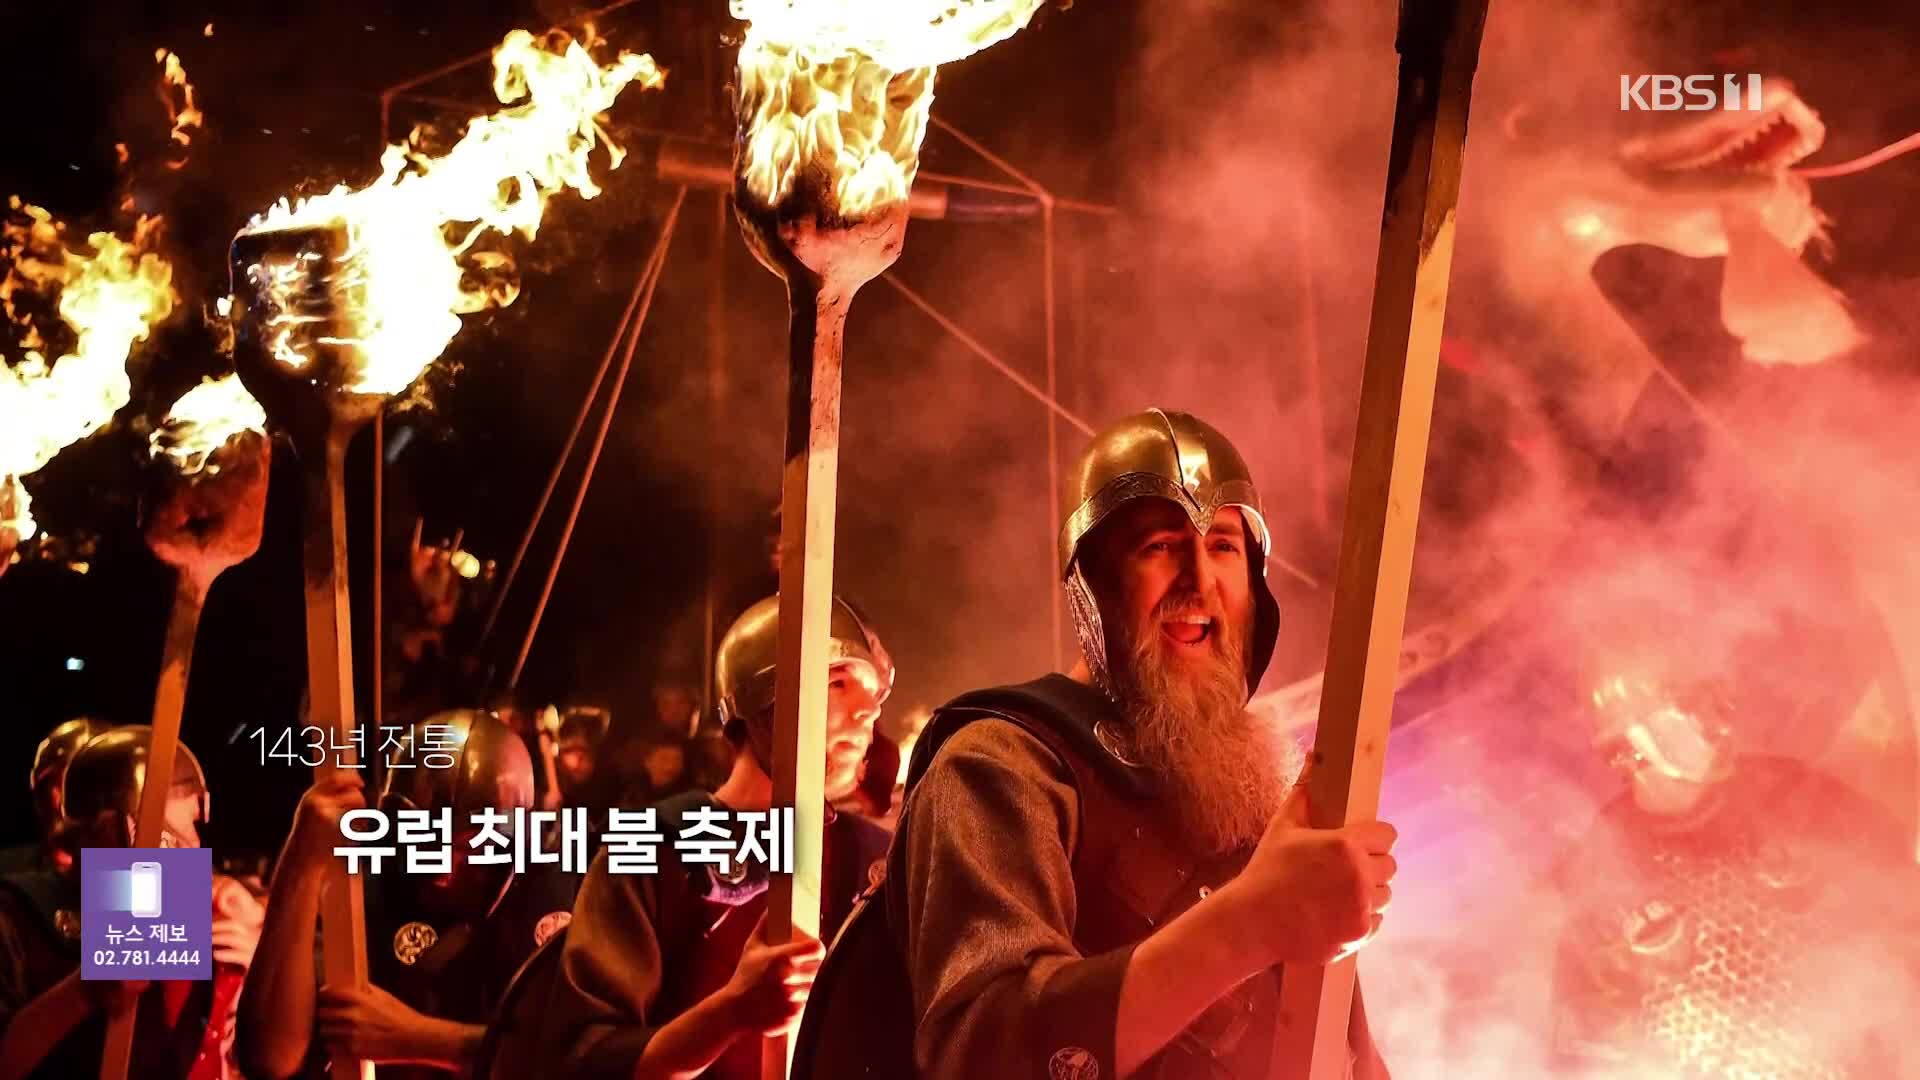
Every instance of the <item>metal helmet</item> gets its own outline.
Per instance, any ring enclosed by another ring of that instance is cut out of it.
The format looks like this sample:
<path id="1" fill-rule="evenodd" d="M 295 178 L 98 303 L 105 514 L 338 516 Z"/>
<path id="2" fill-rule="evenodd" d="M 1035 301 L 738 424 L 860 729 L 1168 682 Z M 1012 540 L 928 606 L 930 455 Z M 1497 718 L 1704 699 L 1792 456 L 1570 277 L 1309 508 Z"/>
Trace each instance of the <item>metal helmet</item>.
<path id="1" fill-rule="evenodd" d="M 778 647 L 779 598 L 777 594 L 753 605 L 732 624 L 715 651 L 715 689 L 721 721 L 730 738 L 746 741 L 763 767 L 771 768 L 773 754 L 770 712 L 774 701 Z M 829 665 L 845 662 L 863 663 L 872 671 L 879 688 L 878 700 L 882 703 L 891 692 L 896 676 L 894 665 L 876 633 L 853 605 L 836 595 L 831 609 L 828 653 Z"/>
<path id="2" fill-rule="evenodd" d="M 413 724 L 400 747 L 387 750 L 380 806 L 390 816 L 404 810 L 449 811 L 452 818 L 452 872 L 441 876 L 411 875 L 406 878 L 417 913 L 466 920 L 484 919 L 497 905 L 515 876 L 512 864 L 473 864 L 468 857 L 474 850 L 467 840 L 479 830 L 472 817 L 485 808 L 507 815 L 533 805 L 534 767 L 524 741 L 507 723 L 491 712 L 462 709 L 438 713 Z M 499 830 L 511 835 L 511 824 Z"/>
<path id="3" fill-rule="evenodd" d="M 381 800 L 402 803 L 401 808 L 434 811 L 447 807 L 458 817 L 486 808 L 505 811 L 533 805 L 533 765 L 523 739 L 495 714 L 480 710 L 458 709 L 435 714 L 415 723 L 404 738 L 407 745 L 388 752 Z M 451 767 L 433 767 L 428 760 L 451 756 Z"/>
<path id="4" fill-rule="evenodd" d="M 562 710 L 550 708 L 543 716 L 542 728 L 551 734 L 556 779 L 560 793 L 569 805 L 598 801 L 592 793 L 596 774 L 601 772 L 600 751 L 611 729 L 611 713 L 607 708 L 596 705 L 569 705 Z M 573 760 L 575 755 L 584 755 L 583 759 Z"/>
<path id="5" fill-rule="evenodd" d="M 129 725 L 109 729 L 87 740 L 69 759 L 62 785 L 62 816 L 68 827 L 84 829 L 106 811 L 137 818 L 148 765 L 153 729 L 147 725 Z M 183 742 L 177 744 L 170 786 L 190 790 L 199 802 L 197 821 L 209 820 L 210 800 L 204 772 L 193 752 Z"/>
<path id="6" fill-rule="evenodd" d="M 81 746 L 95 736 L 109 729 L 105 722 L 89 717 L 79 717 L 64 722 L 54 728 L 39 744 L 34 755 L 30 777 L 30 784 L 36 816 L 43 837 L 49 835 L 62 816 L 62 786 L 68 763 Z"/>
<path id="7" fill-rule="evenodd" d="M 1265 564 L 1272 542 L 1249 467 L 1233 445 L 1218 431 L 1190 414 L 1153 409 L 1126 417 L 1098 433 L 1067 474 L 1063 483 L 1059 548 L 1066 591 L 1084 657 L 1098 685 L 1110 688 L 1105 635 L 1098 606 L 1080 560 L 1082 544 L 1101 522 L 1121 506 L 1140 498 L 1168 500 L 1183 510 L 1197 531 L 1206 532 L 1220 508 L 1239 508 L 1260 557 L 1248 559 L 1255 621 L 1246 654 L 1248 694 L 1253 695 L 1272 657 L 1278 635 L 1280 608 L 1266 580 Z"/>
<path id="8" fill-rule="evenodd" d="M 578 739 L 584 741 L 591 748 L 598 748 L 611 728 L 611 712 L 602 706 L 572 705 L 562 710 L 556 740 L 562 742 Z"/>

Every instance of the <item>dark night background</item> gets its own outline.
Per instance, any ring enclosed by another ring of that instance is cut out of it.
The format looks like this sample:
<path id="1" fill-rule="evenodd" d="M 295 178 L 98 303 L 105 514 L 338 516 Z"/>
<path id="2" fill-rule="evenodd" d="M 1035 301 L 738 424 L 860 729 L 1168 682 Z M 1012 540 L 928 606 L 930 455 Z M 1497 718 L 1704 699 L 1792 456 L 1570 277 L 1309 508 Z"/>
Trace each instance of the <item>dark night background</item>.
<path id="1" fill-rule="evenodd" d="M 184 389 L 223 366 L 195 315 L 224 289 L 225 244 L 246 218 L 280 196 L 370 179 L 378 156 L 381 89 L 494 45 L 508 30 L 564 23 L 588 5 L 353 1 L 315 5 L 117 2 L 35 6 L 12 13 L 14 49 L 0 80 L 11 109 L 0 186 L 85 231 L 108 226 L 124 183 L 113 144 L 130 144 L 137 205 L 164 214 L 180 305 L 156 339 L 134 350 L 134 397 L 115 428 L 73 447 L 29 482 L 44 535 L 94 542 L 85 575 L 31 560 L 0 579 L 0 610 L 17 631 L 3 661 L 10 713 L 0 757 L 24 772 L 34 744 L 59 717 L 90 711 L 118 722 L 147 722 L 169 594 L 168 577 L 137 537 L 145 430 Z M 784 294 L 744 250 L 714 191 L 691 192 L 616 421 L 520 686 L 523 701 L 609 700 L 618 718 L 649 713 L 648 686 L 663 669 L 699 675 L 707 575 L 719 580 L 718 635 L 737 611 L 772 588 L 764 553 L 777 494 L 784 366 Z M 385 513 L 389 573 L 395 573 L 416 515 L 431 542 L 464 528 L 466 549 L 506 565 L 673 193 L 649 174 L 658 131 L 725 141 L 733 127 L 723 85 L 733 58 L 724 3 L 640 3 L 594 21 L 612 47 L 651 52 L 669 72 L 664 92 L 628 91 L 612 113 L 611 131 L 634 156 L 617 172 L 593 157 L 605 193 L 588 204 L 568 194 L 553 201 L 536 245 L 518 245 L 523 291 L 512 307 L 471 318 L 429 379 L 429 405 L 388 415 Z M 283 445 L 277 455 L 263 552 L 219 579 L 202 622 L 182 735 L 212 774 L 215 846 L 271 850 L 305 781 L 304 771 L 260 762 L 254 728 L 274 735 L 294 720 L 304 681 L 296 463 Z M 842 460 L 841 578 L 883 626 L 934 602 L 906 582 L 880 589 L 879 576 L 968 539 L 932 535 L 911 506 L 862 504 L 862 494 L 932 470 L 940 447 L 876 425 L 904 412 L 893 398 L 939 389 L 990 412 L 1030 407 L 1003 380 L 956 350 L 933 366 L 923 351 L 934 330 L 877 284 L 863 296 L 849 344 L 849 448 Z M 1110 126 L 1118 67 L 1079 61 L 1126 50 L 1136 23 L 1126 10 L 1044 14 L 1016 45 L 941 75 L 937 109 L 1069 196 L 1110 199 L 1113 175 L 1097 134 Z M 922 289 L 934 282 L 926 268 L 974 252 L 1038 268 L 1037 232 L 1029 227 L 915 224 L 901 274 Z M 151 52 L 161 46 L 179 53 L 207 120 L 180 172 L 136 168 L 166 138 Z M 575 453 L 486 657 L 501 678 L 524 632 L 584 455 Z M 493 107 L 484 62 L 419 88 L 424 95 L 474 103 L 467 111 L 401 100 L 392 112 L 395 139 L 417 122 L 449 125 Z M 358 661 L 366 718 L 370 444 L 363 435 L 352 463 Z M 1050 539 L 1041 439 L 1024 445 L 979 445 L 984 476 L 1010 467 L 1029 474 L 1033 553 Z M 1018 312 L 1001 326 L 972 312 L 968 328 L 1039 379 L 1040 354 Z M 927 170 L 995 175 L 936 132 L 922 157 Z M 725 336 L 723 420 L 713 425 L 708 327 L 716 312 Z M 959 687 L 927 679 L 903 656 L 902 695 L 928 702 Z M 0 785 L 10 830 L 25 838 L 25 785 Z M 1098 238 L 1063 216 L 1063 244 L 1083 260 Z M 947 311 L 965 310 L 967 281 L 930 290 Z M 709 311 L 717 255 L 726 299 Z M 1046 161 L 1020 157 L 1045 140 Z M 1013 286 L 1038 298 L 1038 277 Z"/>
<path id="2" fill-rule="evenodd" d="M 224 289 L 225 245 L 244 220 L 282 195 L 370 179 L 377 165 L 381 89 L 495 44 L 508 29 L 553 26 L 585 8 L 557 0 L 266 5 L 122 1 L 18 7 L 0 85 L 8 111 L 0 186 L 82 228 L 108 227 L 124 183 L 112 147 L 158 149 L 167 125 L 154 91 L 154 48 L 179 52 L 207 120 L 182 171 L 135 170 L 136 203 L 165 216 L 181 308 L 156 339 L 134 350 L 134 398 L 114 428 L 70 449 L 28 482 L 43 531 L 98 540 L 85 575 L 27 562 L 0 579 L 0 683 L 7 700 L 0 802 L 16 838 L 28 834 L 26 763 L 36 741 L 59 719 L 87 710 L 121 723 L 147 721 L 169 594 L 165 572 L 137 538 L 146 425 L 220 360 L 194 314 Z M 663 669 L 700 667 L 706 582 L 718 581 L 717 632 L 772 585 L 765 566 L 767 523 L 777 495 L 784 382 L 784 298 L 776 281 L 748 257 L 716 192 L 691 192 L 615 424 L 519 689 L 525 702 L 605 699 L 620 717 L 646 713 L 648 688 Z M 849 334 L 837 579 L 875 618 L 902 667 L 895 707 L 935 704 L 969 685 L 1028 675 L 1049 663 L 1044 604 L 1053 594 L 1044 412 L 878 283 L 856 302 Z M 505 565 L 518 539 L 673 192 L 650 174 L 659 131 L 724 140 L 732 129 L 723 86 L 734 55 L 722 1 L 643 0 L 596 21 L 612 46 L 650 52 L 669 72 L 664 92 L 624 94 L 610 127 L 634 158 L 605 178 L 600 199 L 555 198 L 535 245 L 516 244 L 524 287 L 515 305 L 473 318 L 427 379 L 427 404 L 387 416 L 386 558 L 399 558 L 417 516 L 431 541 L 465 529 L 465 548 Z M 1062 196 L 1133 206 L 1143 197 L 1138 155 L 1167 156 L 1184 144 L 1183 117 L 1248 89 L 1232 63 L 1208 63 L 1165 85 L 1159 127 L 1125 114 L 1152 74 L 1140 66 L 1151 34 L 1200 32 L 1163 23 L 1159 0 L 1085 0 L 939 76 L 935 109 Z M 295 461 L 278 452 L 263 551 L 218 580 L 201 627 L 183 734 L 213 776 L 213 846 L 266 851 L 277 845 L 306 773 L 260 762 L 251 731 L 292 724 L 304 681 Z M 1124 240 L 1127 221 L 1060 215 L 1061 400 L 1096 424 L 1178 388 L 1198 407 L 1219 400 L 1266 442 L 1256 466 L 1287 473 L 1330 448 L 1337 487 L 1352 426 L 1339 387 L 1321 448 L 1275 417 L 1296 382 L 1289 339 L 1248 340 L 1248 366 L 1270 365 L 1276 388 L 1182 387 L 1130 321 L 1141 304 L 1180 284 Z M 1035 381 L 1042 379 L 1038 228 L 915 222 L 897 272 Z M 1920 273 L 1912 196 L 1915 158 L 1822 190 L 1841 205 L 1836 283 Z M 1814 13 L 1786 3 L 1702 5 L 1671 49 L 1683 57 L 1754 35 L 1826 48 L 1896 22 L 1897 0 Z M 1871 148 L 1870 132 L 1920 128 L 1916 94 L 1868 103 L 1856 90 L 1860 73 L 1794 72 L 1806 98 L 1819 102 L 1841 157 Z M 1283 22 L 1227 4 L 1188 3 L 1218 56 L 1284 59 L 1315 47 L 1320 30 L 1311 14 Z M 510 667 L 579 472 L 576 458 L 511 596 L 487 662 Z M 392 136 L 419 122 L 451 125 L 491 107 L 481 64 L 420 88 L 470 109 L 397 102 Z M 367 680 L 368 445 L 354 457 L 359 676 Z M 1325 613 L 1310 602 L 1277 676 L 1316 671 Z M 923 169 L 1002 179 L 937 129 L 926 140 Z M 1338 535 L 1291 521 L 1295 560 L 1329 576 Z M 1366 279 L 1329 348 L 1356 371 Z M 1250 318 L 1291 300 L 1222 269 Z M 1371 168 L 1384 161 L 1391 85 L 1361 95 L 1387 110 L 1369 119 Z M 1238 190 L 1222 215 L 1287 198 L 1254 182 Z M 1370 269 L 1376 209 L 1342 244 Z M 1250 136 L 1284 146 L 1290 132 L 1279 124 Z M 1287 100 L 1272 109 L 1314 111 L 1330 103 Z M 1197 330 L 1213 313 L 1181 311 Z M 1061 427 L 1063 458 L 1080 437 Z"/>

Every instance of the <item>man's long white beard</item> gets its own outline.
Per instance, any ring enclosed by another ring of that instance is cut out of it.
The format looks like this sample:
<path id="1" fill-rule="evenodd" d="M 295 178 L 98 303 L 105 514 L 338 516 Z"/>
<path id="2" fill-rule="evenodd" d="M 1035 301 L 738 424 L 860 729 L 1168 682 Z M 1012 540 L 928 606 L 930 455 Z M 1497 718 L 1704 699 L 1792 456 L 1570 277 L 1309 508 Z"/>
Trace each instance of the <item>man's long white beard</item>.
<path id="1" fill-rule="evenodd" d="M 1115 642 L 1109 665 L 1121 704 L 1130 722 L 1132 746 L 1139 761 L 1157 775 L 1195 849 L 1212 855 L 1256 842 L 1281 806 L 1303 760 L 1298 745 L 1261 725 L 1245 708 L 1247 679 L 1241 648 L 1247 634 L 1227 631 L 1225 619 L 1215 618 L 1212 656 L 1203 666 L 1181 663 L 1169 657 L 1155 618 L 1139 643 Z"/>

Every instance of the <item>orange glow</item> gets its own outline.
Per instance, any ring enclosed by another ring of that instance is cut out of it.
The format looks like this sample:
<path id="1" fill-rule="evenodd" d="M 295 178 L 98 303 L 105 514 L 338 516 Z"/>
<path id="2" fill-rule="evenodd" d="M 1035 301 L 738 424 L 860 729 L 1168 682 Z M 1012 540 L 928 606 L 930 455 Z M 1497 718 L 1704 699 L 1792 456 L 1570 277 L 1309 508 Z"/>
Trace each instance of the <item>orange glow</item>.
<path id="1" fill-rule="evenodd" d="M 95 232 L 85 242 L 89 251 L 70 250 L 51 214 L 13 198 L 0 249 L 9 264 L 0 292 L 8 319 L 19 327 L 24 353 L 19 362 L 0 365 L 0 414 L 9 420 L 0 430 L 0 477 L 19 478 L 40 469 L 62 449 L 104 426 L 131 397 L 126 362 L 131 349 L 172 311 L 175 300 L 169 264 L 147 248 L 156 222 L 142 218 L 130 243 L 108 232 Z M 23 291 L 48 295 L 58 291 L 57 312 L 74 338 L 73 350 L 49 362 L 42 352 L 47 347 L 37 328 L 16 310 L 15 297 Z M 37 528 L 27 509 L 24 489 L 14 483 L 11 526 L 24 541 Z"/>
<path id="2" fill-rule="evenodd" d="M 168 112 L 171 127 L 170 132 L 172 141 L 182 147 L 190 146 L 192 139 L 191 132 L 201 128 L 205 117 L 195 104 L 193 87 L 187 80 L 184 69 L 178 56 L 163 48 L 155 51 L 155 59 L 162 67 L 162 76 L 159 88 L 160 97 Z M 168 163 L 170 168 L 178 168 L 185 164 L 183 160 Z"/>
<path id="3" fill-rule="evenodd" d="M 274 357 L 292 369 L 307 365 L 312 344 L 351 347 L 359 365 L 354 391 L 388 396 L 406 389 L 445 348 L 462 325 L 458 316 L 513 302 L 518 288 L 499 279 L 498 257 L 469 250 L 486 231 L 534 237 L 550 195 L 569 188 L 588 200 L 601 191 L 588 172 L 589 152 L 604 141 L 610 166 L 617 167 L 624 156 L 596 120 L 630 83 L 657 89 L 665 77 L 649 56 L 625 53 L 603 68 L 578 40 L 545 43 L 526 31 L 514 31 L 494 53 L 494 92 L 505 108 L 472 121 L 458 144 L 441 157 L 430 156 L 405 143 L 386 148 L 380 178 L 359 190 L 345 187 L 299 201 L 282 200 L 250 223 L 243 235 L 312 228 L 344 230 L 349 248 L 326 284 L 346 330 L 341 336 L 311 340 L 310 320 L 290 313 L 291 295 L 306 288 L 317 268 L 311 259 L 264 260 L 249 269 L 273 310 L 267 321 Z"/>
<path id="4" fill-rule="evenodd" d="M 738 168 L 751 196 L 768 208 L 786 201 L 803 172 L 818 169 L 833 180 L 828 211 L 853 220 L 903 200 L 911 188 L 930 112 L 936 65 L 960 60 L 1009 37 L 1026 26 L 1042 0 L 732 0 L 732 13 L 750 24 L 738 58 L 739 122 L 746 139 Z"/>
<path id="5" fill-rule="evenodd" d="M 218 379 L 205 381 L 182 396 L 172 407 L 162 429 L 150 437 L 153 454 L 165 453 L 182 472 L 195 473 L 207 467 L 212 454 L 234 436 L 248 431 L 265 432 L 266 418 L 263 410 L 233 374 Z"/>

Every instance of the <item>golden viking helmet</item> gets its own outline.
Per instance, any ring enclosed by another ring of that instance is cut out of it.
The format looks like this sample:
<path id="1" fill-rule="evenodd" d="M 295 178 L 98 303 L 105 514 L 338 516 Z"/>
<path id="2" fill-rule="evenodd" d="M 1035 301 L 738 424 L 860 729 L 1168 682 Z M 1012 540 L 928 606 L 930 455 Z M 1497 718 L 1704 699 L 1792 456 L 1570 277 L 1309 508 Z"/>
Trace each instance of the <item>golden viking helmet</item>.
<path id="1" fill-rule="evenodd" d="M 745 738 L 764 767 L 772 769 L 772 727 L 760 721 L 773 706 L 778 648 L 779 598 L 777 594 L 753 605 L 735 621 L 715 650 L 715 690 L 721 722 L 732 738 Z M 847 661 L 869 666 L 879 687 L 878 702 L 884 702 L 895 681 L 895 667 L 877 635 L 853 605 L 837 596 L 833 598 L 830 620 L 828 654 L 829 666 Z"/>
<path id="2" fill-rule="evenodd" d="M 1062 526 L 1059 542 L 1063 576 L 1082 651 L 1097 683 L 1109 688 L 1106 643 L 1098 607 L 1079 559 L 1084 540 L 1116 509 L 1138 498 L 1158 498 L 1182 508 L 1196 530 L 1205 534 L 1219 510 L 1232 506 L 1240 511 L 1259 556 L 1248 559 L 1255 610 L 1253 633 L 1246 652 L 1249 697 L 1256 690 L 1274 651 L 1279 625 L 1278 603 L 1266 581 L 1265 564 L 1272 542 L 1251 473 L 1243 457 L 1221 433 L 1190 414 L 1153 409 L 1126 417 L 1097 434 L 1066 475 L 1062 488 Z"/>

